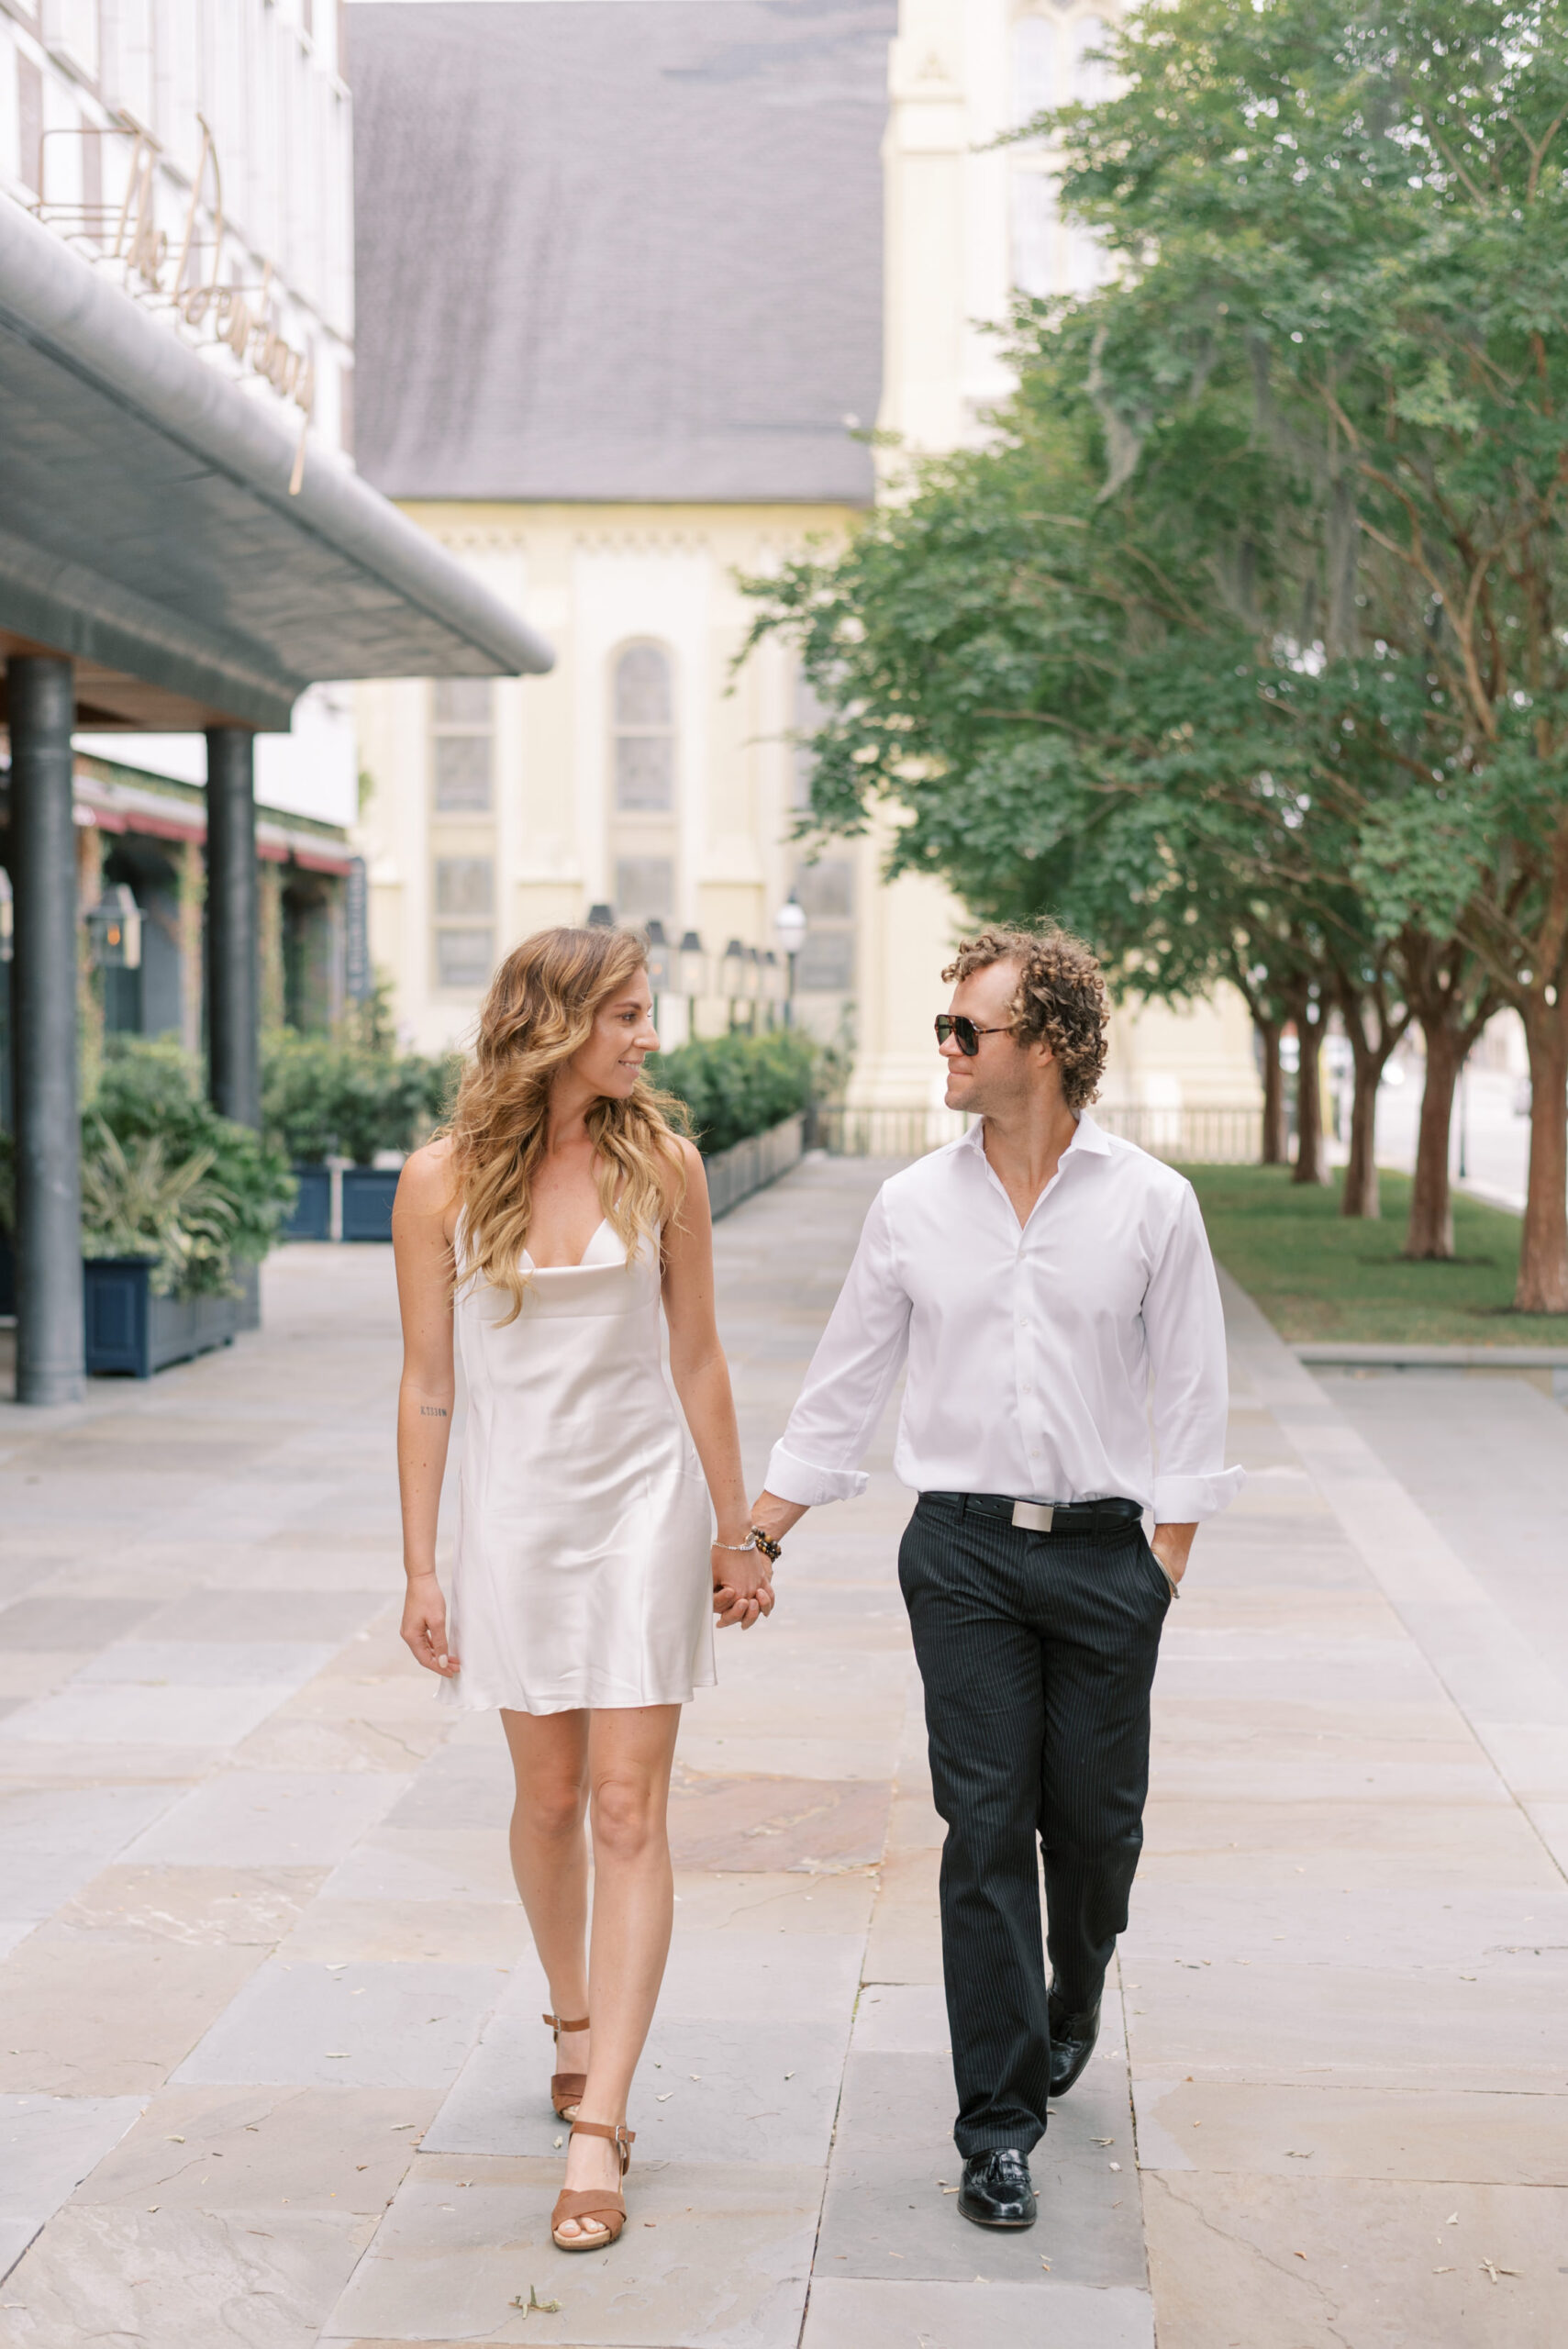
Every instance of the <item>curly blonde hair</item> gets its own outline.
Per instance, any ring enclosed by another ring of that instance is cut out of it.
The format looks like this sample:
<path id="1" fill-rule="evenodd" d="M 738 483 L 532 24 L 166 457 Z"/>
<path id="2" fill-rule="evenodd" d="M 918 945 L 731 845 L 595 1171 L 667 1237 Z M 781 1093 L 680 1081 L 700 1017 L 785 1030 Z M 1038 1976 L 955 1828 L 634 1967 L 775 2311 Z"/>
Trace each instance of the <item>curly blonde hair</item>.
<path id="1" fill-rule="evenodd" d="M 955 983 L 1005 960 L 1018 964 L 1018 984 L 1010 1008 L 1010 1031 L 1020 1043 L 1046 1042 L 1061 1071 L 1064 1104 L 1075 1113 L 1090 1106 L 1096 1097 L 1106 1057 L 1109 1008 L 1105 981 L 1095 956 L 1083 941 L 1051 923 L 1032 930 L 992 927 L 960 943 L 953 961 L 941 972 L 944 982 Z"/>
<path id="2" fill-rule="evenodd" d="M 461 1282 L 482 1280 L 507 1295 L 510 1306 L 502 1326 L 520 1312 L 528 1281 L 523 1258 L 532 1216 L 534 1180 L 547 1149 L 549 1106 L 553 1077 L 589 1040 L 598 1010 L 647 965 L 644 941 L 626 930 L 558 927 L 528 936 L 500 964 L 481 1012 L 474 1056 L 462 1080 L 450 1126 L 454 1181 L 462 1213 Z M 676 1127 L 682 1107 L 640 1076 L 628 1098 L 600 1097 L 588 1111 L 587 1127 L 595 1150 L 597 1191 L 605 1218 L 627 1247 L 627 1261 L 677 1212 L 685 1190 L 685 1167 Z"/>

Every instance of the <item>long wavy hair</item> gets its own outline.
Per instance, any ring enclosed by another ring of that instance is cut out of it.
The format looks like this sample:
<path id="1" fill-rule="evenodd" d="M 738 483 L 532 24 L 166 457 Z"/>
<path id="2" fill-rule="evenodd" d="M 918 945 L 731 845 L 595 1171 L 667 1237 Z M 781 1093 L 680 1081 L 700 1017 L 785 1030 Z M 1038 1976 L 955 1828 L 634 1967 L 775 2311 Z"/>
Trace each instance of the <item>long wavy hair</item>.
<path id="1" fill-rule="evenodd" d="M 590 1039 L 597 1012 L 647 965 L 643 941 L 624 930 L 558 927 L 525 939 L 500 965 L 482 1009 L 473 1059 L 464 1074 L 450 1125 L 455 1187 L 463 1213 L 459 1285 L 480 1280 L 506 1294 L 510 1307 L 502 1326 L 521 1312 L 528 1276 L 523 1258 L 532 1217 L 534 1181 L 547 1147 L 552 1079 Z M 645 1236 L 657 1240 L 660 1226 L 676 1214 L 685 1191 L 685 1170 L 676 1133 L 682 1106 L 639 1076 L 629 1097 L 600 1097 L 587 1112 L 587 1129 L 595 1152 L 597 1190 L 605 1218 L 625 1244 L 629 1265 Z"/>

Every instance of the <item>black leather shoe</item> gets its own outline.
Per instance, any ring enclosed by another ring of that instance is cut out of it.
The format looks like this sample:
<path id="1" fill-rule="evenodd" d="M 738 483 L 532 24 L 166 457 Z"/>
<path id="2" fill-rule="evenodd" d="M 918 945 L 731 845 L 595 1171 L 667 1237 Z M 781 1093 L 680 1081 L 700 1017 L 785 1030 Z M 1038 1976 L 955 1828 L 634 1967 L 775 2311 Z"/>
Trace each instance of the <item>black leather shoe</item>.
<path id="1" fill-rule="evenodd" d="M 995 2229 L 1023 2229 L 1034 2225 L 1039 2211 L 1025 2154 L 1015 2147 L 983 2152 L 965 2159 L 958 2204 L 961 2214 L 976 2224 Z"/>
<path id="2" fill-rule="evenodd" d="M 1092 2009 L 1077 2014 L 1060 2013 L 1052 2007 L 1050 2012 L 1050 2096 L 1055 2098 L 1066 2094 L 1080 2077 L 1095 2047 L 1099 2030 L 1101 2008 L 1098 2000 Z"/>

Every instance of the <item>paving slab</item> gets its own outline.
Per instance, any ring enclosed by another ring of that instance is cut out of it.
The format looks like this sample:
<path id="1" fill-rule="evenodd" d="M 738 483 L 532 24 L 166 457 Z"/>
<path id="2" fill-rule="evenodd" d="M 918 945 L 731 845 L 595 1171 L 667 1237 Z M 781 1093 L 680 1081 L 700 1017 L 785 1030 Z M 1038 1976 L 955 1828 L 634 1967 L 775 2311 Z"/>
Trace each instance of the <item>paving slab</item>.
<path id="1" fill-rule="evenodd" d="M 1149 2293 L 1126 2287 L 1100 2289 L 1058 2282 L 1053 2277 L 1028 2285 L 994 2282 L 977 2274 L 970 2283 L 916 2284 L 840 2279 L 819 2276 L 814 2280 L 801 2349 L 995 2349 L 1004 2342 L 1009 2349 L 1154 2349 L 1153 2313 Z"/>
<path id="2" fill-rule="evenodd" d="M 636 2185 L 636 2214 L 614 2250 L 563 2256 L 550 2242 L 549 2220 L 558 2184 L 539 2165 L 486 2165 L 482 2175 L 424 2160 L 403 2188 L 322 2335 L 323 2348 L 370 2335 L 390 2342 L 522 2341 L 602 2344 L 602 2349 L 684 2349 L 696 2341 L 721 2349 L 796 2349 L 808 2279 L 820 2182 L 818 2168 L 660 2166 Z M 533 2288 L 539 2300 L 559 2299 L 558 2314 L 515 2311 Z"/>
<path id="3" fill-rule="evenodd" d="M 496 1968 L 471 1965 L 317 1964 L 276 1960 L 260 1966 L 172 2076 L 177 2083 L 294 2084 L 361 2087 L 442 2086 L 456 2076 L 500 1987 Z"/>
<path id="4" fill-rule="evenodd" d="M 0 2096 L 0 2277 L 9 2270 L 47 2221 L 140 2117 L 141 2104 L 138 2097 L 57 2097 L 31 2094 Z"/>
<path id="5" fill-rule="evenodd" d="M 39 1787 L 0 1791 L 0 1917 L 44 1919 L 127 1846 L 177 1798 L 167 1787 L 110 1785 L 88 1787 Z"/>
<path id="6" fill-rule="evenodd" d="M 157 1823 L 126 1849 L 125 1859 L 185 1865 L 220 1865 L 257 1868 L 329 1865 L 340 1860 L 394 1808 L 411 1782 L 408 1775 L 366 1772 L 259 1772 L 235 1769 L 198 1787 L 162 1811 Z"/>

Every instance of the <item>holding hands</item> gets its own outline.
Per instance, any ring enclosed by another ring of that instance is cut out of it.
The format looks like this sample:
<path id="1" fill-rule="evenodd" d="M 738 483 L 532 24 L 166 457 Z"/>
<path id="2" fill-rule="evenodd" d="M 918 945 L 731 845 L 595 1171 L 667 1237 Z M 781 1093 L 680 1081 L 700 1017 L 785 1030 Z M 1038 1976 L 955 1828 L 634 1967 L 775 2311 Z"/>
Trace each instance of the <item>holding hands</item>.
<path id="1" fill-rule="evenodd" d="M 784 1535 L 806 1513 L 805 1507 L 763 1491 L 753 1506 L 744 1527 L 729 1540 L 716 1541 L 712 1550 L 715 1612 L 721 1629 L 738 1621 L 744 1629 L 772 1611 L 774 1601 L 771 1571 Z"/>
<path id="2" fill-rule="evenodd" d="M 747 1630 L 761 1617 L 770 1614 L 774 1604 L 771 1561 L 755 1543 L 747 1528 L 737 1540 L 716 1541 L 712 1547 L 713 1604 L 719 1630 L 737 1624 Z"/>

